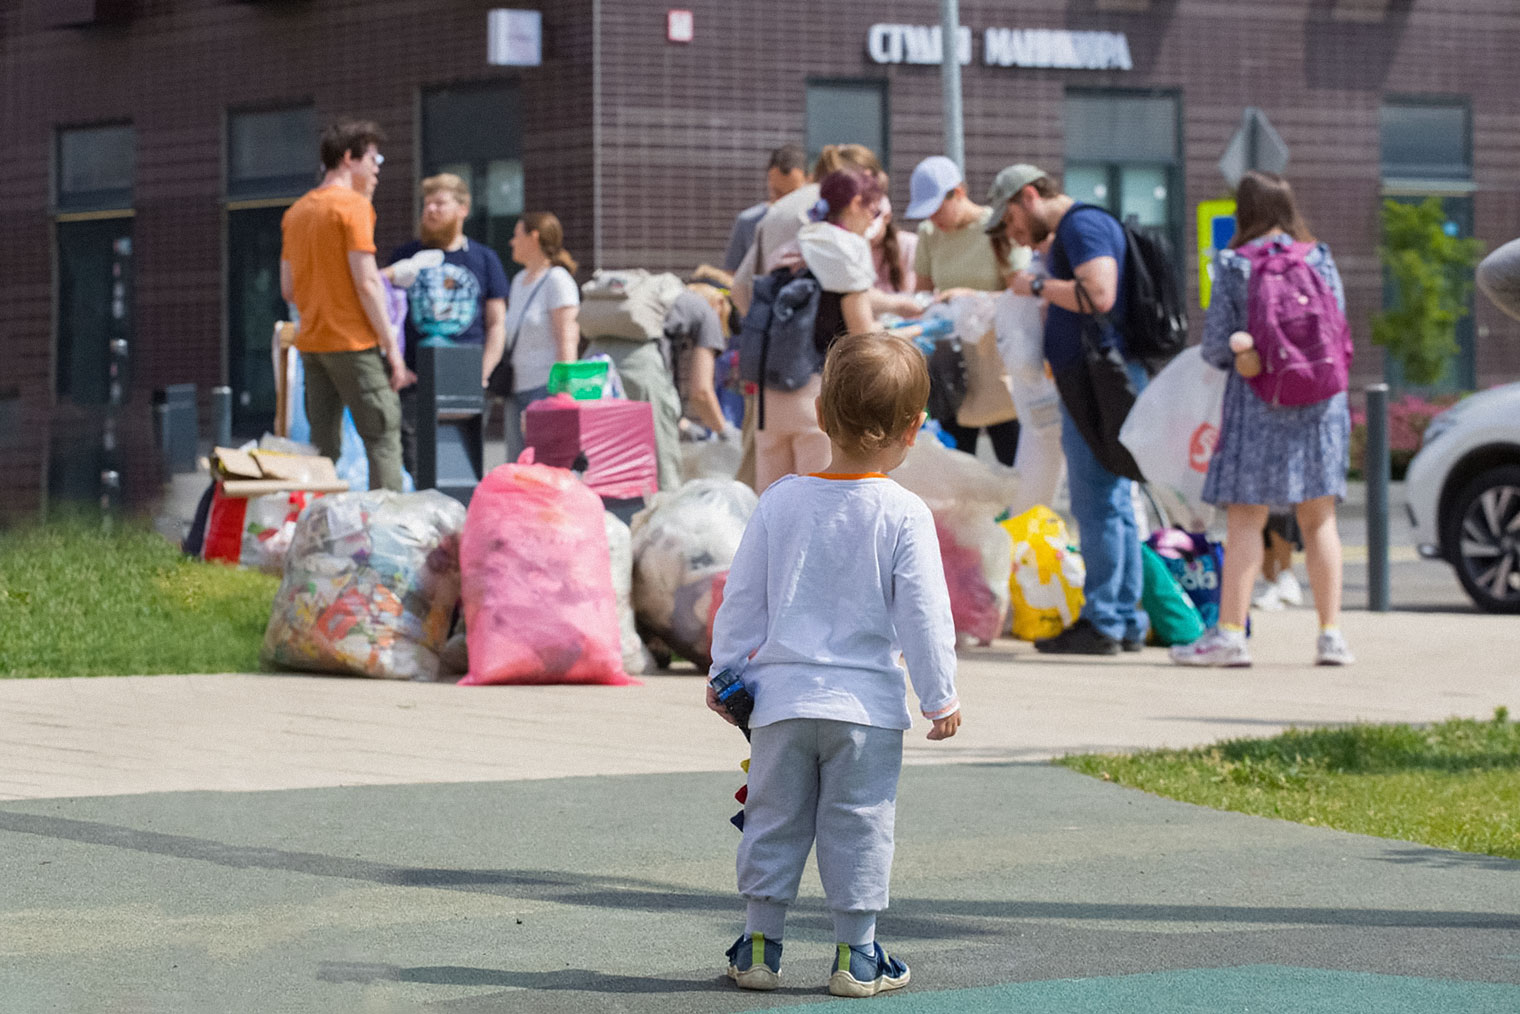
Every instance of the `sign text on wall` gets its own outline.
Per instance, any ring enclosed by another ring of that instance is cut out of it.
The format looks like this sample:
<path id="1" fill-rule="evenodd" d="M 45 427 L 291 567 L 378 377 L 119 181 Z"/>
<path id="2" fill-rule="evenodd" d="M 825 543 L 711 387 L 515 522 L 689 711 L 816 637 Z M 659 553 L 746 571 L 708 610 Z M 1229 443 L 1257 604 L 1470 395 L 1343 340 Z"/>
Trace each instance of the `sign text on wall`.
<path id="1" fill-rule="evenodd" d="M 987 66 L 1087 70 L 1131 70 L 1133 66 L 1127 38 L 1123 33 L 1053 29 L 1017 29 L 994 27 L 984 30 L 982 38 L 983 63 Z M 879 64 L 899 63 L 937 65 L 941 62 L 941 30 L 939 26 L 876 24 L 868 29 L 867 50 L 872 61 Z M 962 64 L 972 63 L 972 30 L 962 26 L 958 43 L 959 59 Z"/>

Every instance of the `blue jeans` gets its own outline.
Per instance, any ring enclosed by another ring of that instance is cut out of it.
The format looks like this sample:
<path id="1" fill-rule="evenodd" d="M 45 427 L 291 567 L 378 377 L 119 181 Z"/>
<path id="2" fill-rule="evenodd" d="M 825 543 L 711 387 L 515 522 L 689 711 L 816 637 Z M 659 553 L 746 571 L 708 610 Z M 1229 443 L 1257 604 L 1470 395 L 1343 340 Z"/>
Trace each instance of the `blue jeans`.
<path id="1" fill-rule="evenodd" d="M 1099 463 L 1062 404 L 1062 446 L 1067 464 L 1072 513 L 1079 527 L 1079 539 L 1086 570 L 1082 616 L 1103 633 L 1114 638 L 1143 639 L 1149 622 L 1139 603 L 1143 589 L 1141 542 L 1133 506 L 1133 482 L 1110 472 Z M 1148 379 L 1142 366 L 1135 361 L 1126 364 L 1137 391 L 1143 389 Z"/>

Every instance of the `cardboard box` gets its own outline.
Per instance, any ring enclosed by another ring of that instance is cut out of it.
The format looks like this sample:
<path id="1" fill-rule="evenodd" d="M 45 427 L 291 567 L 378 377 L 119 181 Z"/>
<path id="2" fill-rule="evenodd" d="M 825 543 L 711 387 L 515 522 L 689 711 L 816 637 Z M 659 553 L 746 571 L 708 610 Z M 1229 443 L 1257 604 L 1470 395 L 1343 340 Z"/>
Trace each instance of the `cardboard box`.
<path id="1" fill-rule="evenodd" d="M 262 450 L 244 451 L 232 448 L 216 447 L 213 453 L 213 470 L 224 495 L 230 498 L 249 497 L 268 493 L 298 491 L 327 492 L 343 492 L 348 490 L 348 483 L 337 478 L 333 462 L 328 457 L 317 455 L 298 455 Z"/>

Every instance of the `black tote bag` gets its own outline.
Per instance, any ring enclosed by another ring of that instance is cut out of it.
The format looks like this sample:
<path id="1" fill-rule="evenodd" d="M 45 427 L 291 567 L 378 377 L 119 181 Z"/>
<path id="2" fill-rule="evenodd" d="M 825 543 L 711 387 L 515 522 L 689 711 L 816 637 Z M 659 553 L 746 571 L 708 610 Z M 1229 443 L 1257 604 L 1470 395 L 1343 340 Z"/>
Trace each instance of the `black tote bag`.
<path id="1" fill-rule="evenodd" d="M 548 272 L 546 271 L 529 293 L 524 302 L 522 314 L 508 344 L 504 350 L 502 357 L 493 369 L 484 386 L 488 394 L 504 398 L 512 396 L 515 392 L 515 371 L 512 359 L 525 315 L 539 290 L 547 280 Z"/>
<path id="2" fill-rule="evenodd" d="M 1083 353 L 1077 362 L 1054 374 L 1054 380 L 1063 404 L 1076 427 L 1100 464 L 1114 475 L 1143 482 L 1143 476 L 1130 453 L 1119 440 L 1119 432 L 1137 397 L 1137 393 L 1118 348 L 1103 343 L 1103 335 L 1108 330 L 1109 316 L 1096 312 L 1092 300 L 1078 281 L 1075 293 L 1082 312 L 1081 340 Z"/>

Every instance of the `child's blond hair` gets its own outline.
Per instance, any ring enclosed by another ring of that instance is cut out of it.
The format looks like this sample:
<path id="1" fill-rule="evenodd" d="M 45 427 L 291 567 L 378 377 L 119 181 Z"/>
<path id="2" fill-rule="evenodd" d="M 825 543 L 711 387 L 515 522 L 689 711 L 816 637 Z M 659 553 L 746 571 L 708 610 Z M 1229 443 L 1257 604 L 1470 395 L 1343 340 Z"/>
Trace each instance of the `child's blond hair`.
<path id="1" fill-rule="evenodd" d="M 846 335 L 838 339 L 829 350 L 822 373 L 820 404 L 823 429 L 831 439 L 850 454 L 861 455 L 883 450 L 918 425 L 929 395 L 930 381 L 925 358 L 912 342 L 880 330 Z"/>

